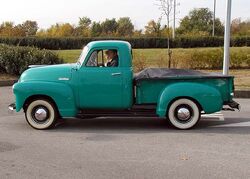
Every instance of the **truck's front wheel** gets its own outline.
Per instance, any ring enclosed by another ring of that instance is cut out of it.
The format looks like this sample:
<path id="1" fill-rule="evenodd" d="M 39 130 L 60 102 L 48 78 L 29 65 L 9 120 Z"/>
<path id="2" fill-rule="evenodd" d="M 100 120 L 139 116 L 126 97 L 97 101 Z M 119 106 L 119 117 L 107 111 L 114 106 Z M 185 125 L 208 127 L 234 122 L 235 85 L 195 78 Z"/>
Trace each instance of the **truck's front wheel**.
<path id="1" fill-rule="evenodd" d="M 168 110 L 167 117 L 171 125 L 178 129 L 180 129 L 184 130 L 189 129 L 193 127 L 199 122 L 201 114 L 200 110 L 197 104 L 193 101 L 189 99 L 186 99 L 182 98 L 184 99 L 179 99 L 173 102 L 170 106 Z"/>
<path id="2" fill-rule="evenodd" d="M 48 100 L 46 99 L 38 99 L 29 103 L 26 110 L 25 111 L 25 116 L 27 121 L 30 126 L 36 129 L 43 130 L 48 129 L 54 126 L 58 117 L 58 114 L 55 105 Z"/>

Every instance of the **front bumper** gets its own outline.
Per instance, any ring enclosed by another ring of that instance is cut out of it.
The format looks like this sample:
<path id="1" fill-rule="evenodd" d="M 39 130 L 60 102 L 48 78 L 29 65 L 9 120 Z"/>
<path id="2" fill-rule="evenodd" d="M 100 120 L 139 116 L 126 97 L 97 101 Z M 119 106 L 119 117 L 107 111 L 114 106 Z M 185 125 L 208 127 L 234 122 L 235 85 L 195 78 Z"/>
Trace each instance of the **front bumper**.
<path id="1" fill-rule="evenodd" d="M 16 104 L 14 103 L 10 104 L 8 107 L 9 111 L 13 112 L 16 108 Z"/>

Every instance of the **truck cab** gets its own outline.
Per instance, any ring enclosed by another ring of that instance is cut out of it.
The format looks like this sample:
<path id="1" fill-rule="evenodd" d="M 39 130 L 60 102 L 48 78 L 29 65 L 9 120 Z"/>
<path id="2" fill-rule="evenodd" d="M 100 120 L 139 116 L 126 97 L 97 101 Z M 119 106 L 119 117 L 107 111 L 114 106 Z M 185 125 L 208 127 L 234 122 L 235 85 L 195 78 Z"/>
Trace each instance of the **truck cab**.
<path id="1" fill-rule="evenodd" d="M 8 107 L 11 111 L 15 109 L 18 113 L 22 108 L 25 113 L 25 117 L 29 125 L 34 128 L 41 130 L 48 129 L 54 126 L 59 118 L 70 118 L 75 117 L 80 118 L 105 116 L 164 117 L 177 129 L 189 129 L 195 126 L 199 121 L 202 114 L 209 114 L 226 109 L 230 110 L 239 109 L 239 104 L 233 101 L 234 87 L 232 76 L 225 76 L 218 74 L 208 74 L 196 71 L 177 69 L 146 69 L 137 74 L 133 74 L 132 61 L 132 49 L 130 43 L 123 41 L 96 41 L 90 43 L 85 46 L 77 62 L 73 64 L 67 64 L 47 66 L 34 66 L 23 73 L 17 83 L 13 86 L 13 90 L 16 101 Z M 117 51 L 117 58 L 118 62 L 116 66 L 111 66 L 107 65 L 107 60 L 105 56 L 105 52 L 111 49 Z"/>
<path id="2" fill-rule="evenodd" d="M 71 81 L 73 85 L 77 85 L 76 91 L 78 94 L 78 107 L 82 109 L 127 109 L 132 107 L 133 101 L 133 80 L 132 57 L 131 53 L 132 51 L 130 44 L 126 42 L 116 41 L 103 41 L 99 42 L 93 42 L 89 44 L 85 47 L 81 56 L 75 68 L 76 69 L 72 74 L 76 79 Z M 117 50 L 118 60 L 118 67 L 107 67 L 106 64 L 107 60 L 104 54 L 105 50 L 106 51 L 110 49 L 114 49 Z"/>

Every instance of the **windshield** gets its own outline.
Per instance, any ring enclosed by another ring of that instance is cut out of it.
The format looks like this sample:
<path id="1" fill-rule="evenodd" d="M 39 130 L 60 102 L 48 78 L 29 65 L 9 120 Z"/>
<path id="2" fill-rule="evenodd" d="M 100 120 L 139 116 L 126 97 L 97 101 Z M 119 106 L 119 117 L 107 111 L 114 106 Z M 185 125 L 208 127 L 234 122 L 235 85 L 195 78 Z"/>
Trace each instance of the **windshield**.
<path id="1" fill-rule="evenodd" d="M 82 52 L 78 61 L 78 64 L 82 65 L 88 53 L 89 49 L 89 47 L 87 46 L 85 46 Z"/>

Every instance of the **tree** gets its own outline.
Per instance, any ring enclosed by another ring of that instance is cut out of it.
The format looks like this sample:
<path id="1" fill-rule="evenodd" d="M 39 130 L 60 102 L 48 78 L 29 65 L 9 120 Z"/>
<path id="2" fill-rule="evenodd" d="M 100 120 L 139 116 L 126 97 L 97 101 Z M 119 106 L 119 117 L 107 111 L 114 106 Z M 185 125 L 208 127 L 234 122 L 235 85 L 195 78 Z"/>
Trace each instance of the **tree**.
<path id="1" fill-rule="evenodd" d="M 156 37 L 160 37 L 161 35 L 161 24 L 160 20 L 157 22 L 153 21 L 155 20 L 150 20 L 147 25 L 146 27 L 145 25 L 145 33 L 147 36 Z"/>
<path id="2" fill-rule="evenodd" d="M 20 25 L 15 26 L 13 22 L 3 22 L 0 26 L 0 36 L 9 37 L 21 37 L 25 36 L 25 33 L 22 29 Z"/>
<path id="3" fill-rule="evenodd" d="M 143 36 L 142 31 L 143 30 L 134 30 L 133 35 L 133 37 L 142 37 Z"/>
<path id="4" fill-rule="evenodd" d="M 179 28 L 177 30 L 178 33 L 181 34 L 185 35 L 190 34 L 212 34 L 213 28 L 213 13 L 207 8 L 200 8 L 198 9 L 194 9 L 191 11 L 190 11 L 188 16 L 186 16 L 181 20 Z M 224 28 L 220 20 L 219 18 L 215 19 L 215 35 L 223 35 L 224 31 Z"/>
<path id="5" fill-rule="evenodd" d="M 36 36 L 40 37 L 44 37 L 47 36 L 47 32 L 46 29 L 41 29 L 37 31 Z"/>
<path id="6" fill-rule="evenodd" d="M 81 17 L 83 18 L 79 18 L 79 23 L 78 24 L 80 27 L 89 28 L 91 24 L 91 22 L 92 22 L 90 18 L 86 17 Z"/>
<path id="7" fill-rule="evenodd" d="M 131 36 L 133 33 L 134 29 L 134 25 L 132 23 L 130 18 L 128 17 L 123 17 L 119 19 L 117 23 L 118 24 L 117 31 L 118 35 L 121 36 Z"/>
<path id="8" fill-rule="evenodd" d="M 52 25 L 49 29 L 45 30 L 41 30 L 36 34 L 39 36 L 56 37 L 69 37 L 73 36 L 74 31 L 74 27 L 70 24 L 69 23 L 59 24 L 57 23 L 56 25 Z"/>
<path id="9" fill-rule="evenodd" d="M 91 31 L 90 29 L 91 33 L 92 38 L 93 37 L 97 37 L 101 35 L 103 30 L 102 31 L 102 27 L 100 23 L 101 22 L 93 22 L 91 26 Z"/>
<path id="10" fill-rule="evenodd" d="M 90 26 L 92 22 L 90 18 L 86 17 L 81 17 L 83 18 L 79 18 L 78 26 L 74 29 L 74 33 L 73 34 L 74 36 L 78 36 L 89 37 L 91 34 L 90 30 Z"/>
<path id="11" fill-rule="evenodd" d="M 237 18 L 232 21 L 231 30 L 233 35 L 239 36 L 243 36 L 246 35 L 244 36 L 250 35 L 250 20 L 247 20 L 242 22 L 241 18 Z"/>
<path id="12" fill-rule="evenodd" d="M 166 25 L 161 28 L 161 32 L 160 37 L 162 37 L 166 38 L 170 35 L 168 34 L 173 34 L 173 28 L 172 27 L 168 28 L 167 27 Z"/>
<path id="13" fill-rule="evenodd" d="M 56 36 L 61 37 L 68 37 L 72 36 L 74 29 L 74 28 L 71 24 L 67 23 L 63 24 L 62 24 L 58 26 L 57 30 L 56 34 L 57 32 Z"/>
<path id="14" fill-rule="evenodd" d="M 156 0 L 159 2 L 158 6 L 160 11 L 162 12 L 162 16 L 165 17 L 166 17 L 166 22 L 167 22 L 166 26 L 167 32 L 167 43 L 168 53 L 167 51 L 168 55 L 168 65 L 170 69 L 171 67 L 171 63 L 172 59 L 171 61 L 172 52 L 170 48 L 170 39 L 171 35 L 170 28 L 170 19 L 171 21 L 170 17 L 173 9 L 174 1 L 172 0 Z"/>
<path id="15" fill-rule="evenodd" d="M 107 36 L 111 35 L 115 35 L 115 34 L 117 31 L 118 25 L 115 18 L 111 19 L 106 19 L 103 23 L 102 21 L 101 28 L 102 26 L 102 31 L 103 35 L 109 35 Z"/>
<path id="16" fill-rule="evenodd" d="M 14 23 L 12 22 L 3 22 L 0 26 L 0 32 L 1 36 L 11 36 L 14 26 Z"/>
<path id="17" fill-rule="evenodd" d="M 21 25 L 20 27 L 22 28 L 26 35 L 27 36 L 32 36 L 36 35 L 38 29 L 38 25 L 36 21 L 32 21 L 28 20 L 26 21 L 22 24 Z"/>

